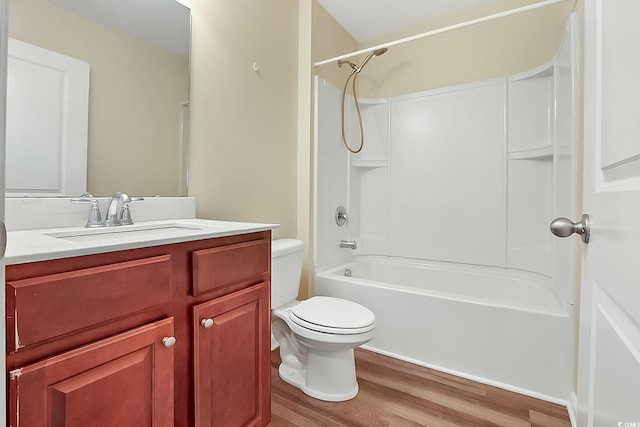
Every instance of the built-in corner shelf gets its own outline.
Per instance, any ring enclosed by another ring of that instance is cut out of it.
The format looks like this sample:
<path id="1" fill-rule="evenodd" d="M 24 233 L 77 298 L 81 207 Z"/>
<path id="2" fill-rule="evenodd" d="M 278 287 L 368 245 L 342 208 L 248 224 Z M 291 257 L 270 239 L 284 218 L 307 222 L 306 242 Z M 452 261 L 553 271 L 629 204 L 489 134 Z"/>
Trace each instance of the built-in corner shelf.
<path id="1" fill-rule="evenodd" d="M 549 144 L 547 145 L 530 148 L 518 150 L 508 151 L 508 160 L 553 160 L 554 146 Z"/>
<path id="2" fill-rule="evenodd" d="M 350 162 L 353 167 L 364 168 L 371 168 L 388 167 L 388 160 L 384 159 L 374 160 L 358 159 L 354 159 Z"/>

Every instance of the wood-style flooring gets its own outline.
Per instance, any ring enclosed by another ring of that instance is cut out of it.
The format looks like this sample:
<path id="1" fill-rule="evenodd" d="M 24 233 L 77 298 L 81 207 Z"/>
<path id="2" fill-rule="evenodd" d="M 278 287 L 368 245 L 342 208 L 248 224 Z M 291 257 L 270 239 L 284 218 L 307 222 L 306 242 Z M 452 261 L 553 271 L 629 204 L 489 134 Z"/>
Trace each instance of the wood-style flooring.
<path id="1" fill-rule="evenodd" d="M 567 409 L 561 406 L 408 363 L 361 349 L 356 349 L 356 367 L 360 391 L 354 399 L 344 402 L 326 402 L 311 398 L 296 388 L 285 383 L 277 376 L 280 359 L 278 350 L 273 351 L 271 357 L 272 403 L 272 420 L 269 427 L 312 427 L 319 426 L 336 427 L 421 426 L 444 427 L 462 426 L 523 427 L 570 427 Z"/>

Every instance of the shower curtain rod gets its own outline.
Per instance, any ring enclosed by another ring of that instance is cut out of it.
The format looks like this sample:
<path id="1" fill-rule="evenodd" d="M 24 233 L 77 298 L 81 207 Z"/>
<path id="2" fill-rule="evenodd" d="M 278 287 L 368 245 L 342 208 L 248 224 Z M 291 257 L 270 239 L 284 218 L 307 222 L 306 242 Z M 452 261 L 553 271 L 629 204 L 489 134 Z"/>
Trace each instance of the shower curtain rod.
<path id="1" fill-rule="evenodd" d="M 369 53 L 378 49 L 392 47 L 401 44 L 439 34 L 458 29 L 493 20 L 533 10 L 559 3 L 562 3 L 571 0 L 547 0 L 521 7 L 493 14 L 440 28 L 426 32 L 403 38 L 346 54 L 320 61 L 314 63 L 314 66 L 319 66 L 340 60 L 363 54 Z"/>

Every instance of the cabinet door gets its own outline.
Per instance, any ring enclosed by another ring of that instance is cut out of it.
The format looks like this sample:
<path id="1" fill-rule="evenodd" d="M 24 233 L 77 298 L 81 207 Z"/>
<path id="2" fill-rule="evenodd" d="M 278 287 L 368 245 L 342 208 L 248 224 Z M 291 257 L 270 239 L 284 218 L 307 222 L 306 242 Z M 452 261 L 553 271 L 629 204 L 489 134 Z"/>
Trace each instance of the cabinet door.
<path id="1" fill-rule="evenodd" d="M 169 427 L 173 425 L 173 369 L 174 351 L 169 340 L 168 347 L 163 344 L 163 337 L 172 337 L 174 329 L 172 317 L 111 337 L 12 371 L 9 379 L 10 425 L 18 427 L 87 427 L 164 426 Z"/>
<path id="2" fill-rule="evenodd" d="M 195 417 L 197 427 L 222 426 L 226 427 L 245 426 L 266 426 L 270 420 L 270 284 L 266 282 L 195 306 L 193 311 L 194 333 Z"/>

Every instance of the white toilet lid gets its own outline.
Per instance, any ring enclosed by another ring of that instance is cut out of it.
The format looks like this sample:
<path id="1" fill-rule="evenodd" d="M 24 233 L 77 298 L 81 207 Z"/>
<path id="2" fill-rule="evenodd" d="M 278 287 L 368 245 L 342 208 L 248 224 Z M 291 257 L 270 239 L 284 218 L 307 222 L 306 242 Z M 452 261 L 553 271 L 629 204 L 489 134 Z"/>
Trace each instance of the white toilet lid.
<path id="1" fill-rule="evenodd" d="M 298 303 L 292 308 L 289 316 L 292 321 L 301 326 L 310 329 L 322 332 L 342 334 L 356 334 L 370 331 L 375 325 L 375 314 L 365 307 L 354 302 L 338 298 L 321 296 L 316 296 Z"/>

